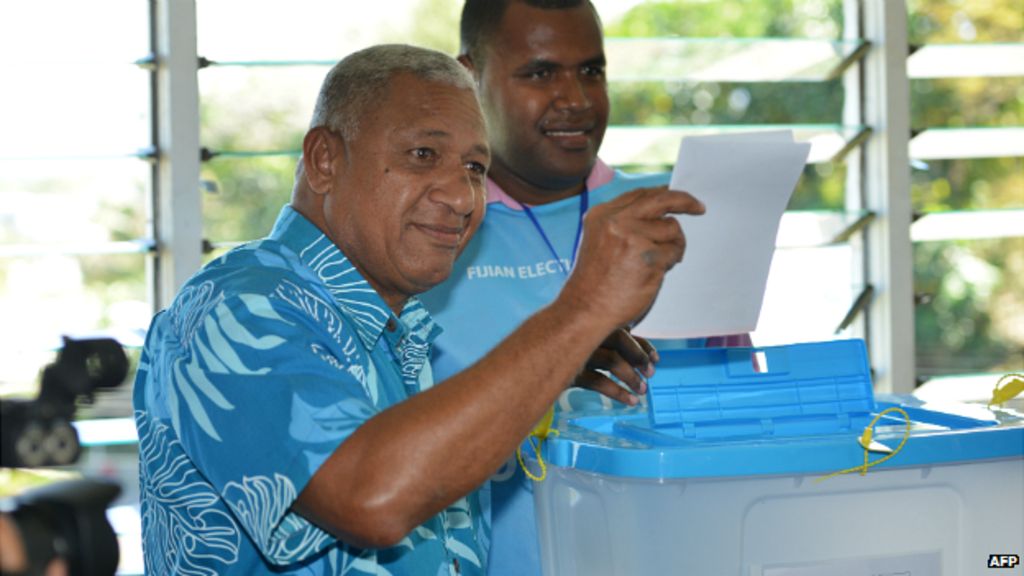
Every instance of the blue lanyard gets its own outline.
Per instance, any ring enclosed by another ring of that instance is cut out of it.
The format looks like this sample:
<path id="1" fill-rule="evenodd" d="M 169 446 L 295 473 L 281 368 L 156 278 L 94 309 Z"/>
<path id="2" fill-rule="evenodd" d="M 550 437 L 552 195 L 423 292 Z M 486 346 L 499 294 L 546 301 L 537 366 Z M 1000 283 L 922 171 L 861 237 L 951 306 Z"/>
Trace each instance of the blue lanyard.
<path id="1" fill-rule="evenodd" d="M 568 277 L 570 271 L 564 265 L 553 245 L 540 223 L 532 211 L 528 206 L 517 200 L 516 201 L 528 217 L 548 248 L 555 261 L 557 262 L 562 272 Z M 573 246 L 572 257 L 570 261 L 570 266 L 574 265 L 582 234 L 583 220 L 588 208 L 589 201 L 587 188 L 585 186 L 580 195 L 579 214 L 577 229 Z"/>

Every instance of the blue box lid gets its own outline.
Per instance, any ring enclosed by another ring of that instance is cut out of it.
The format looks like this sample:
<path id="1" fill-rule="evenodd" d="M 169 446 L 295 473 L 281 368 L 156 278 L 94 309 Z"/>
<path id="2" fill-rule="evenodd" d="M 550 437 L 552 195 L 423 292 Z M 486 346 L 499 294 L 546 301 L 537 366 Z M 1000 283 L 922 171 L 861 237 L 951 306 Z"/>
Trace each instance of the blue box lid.
<path id="1" fill-rule="evenodd" d="M 894 449 L 906 435 L 908 441 L 896 455 L 871 470 L 1024 457 L 1024 416 L 1011 410 L 992 410 L 976 404 L 929 405 L 912 396 L 874 396 L 863 341 L 848 340 L 767 348 L 674 350 L 663 353 L 655 376 L 649 380 L 648 409 L 637 407 L 612 410 L 559 413 L 541 451 L 546 461 L 554 466 L 619 477 L 660 479 L 805 474 L 825 474 L 863 464 L 864 451 L 857 440 L 878 413 L 897 406 L 910 416 L 910 432 L 903 417 L 886 414 L 875 424 L 874 440 Z"/>
<path id="2" fill-rule="evenodd" d="M 548 436 L 541 449 L 548 465 L 611 476 L 654 479 L 719 478 L 776 475 L 825 474 L 863 464 L 863 448 L 858 444 L 858 432 L 772 438 L 686 439 L 674 434 L 664 434 L 651 427 L 645 409 L 629 408 L 599 412 L 567 413 L 557 417 L 554 428 L 559 434 Z M 950 464 L 1008 458 L 1024 459 L 1024 417 L 1011 411 L 992 411 L 981 405 L 943 405 L 939 411 L 911 396 L 879 396 L 877 403 L 878 412 L 895 405 L 907 411 L 912 420 L 911 433 L 905 446 L 893 457 L 870 470 Z M 874 439 L 893 449 L 900 443 L 906 428 L 903 419 L 886 417 L 876 426 Z M 870 460 L 880 459 L 881 454 L 871 454 Z"/>
<path id="3" fill-rule="evenodd" d="M 860 431 L 868 424 L 875 406 L 865 344 L 861 339 L 834 341 L 759 348 L 712 348 L 671 350 L 663 352 L 655 374 L 648 382 L 648 403 L 651 427 L 664 434 L 675 434 L 682 438 L 776 437 Z"/>

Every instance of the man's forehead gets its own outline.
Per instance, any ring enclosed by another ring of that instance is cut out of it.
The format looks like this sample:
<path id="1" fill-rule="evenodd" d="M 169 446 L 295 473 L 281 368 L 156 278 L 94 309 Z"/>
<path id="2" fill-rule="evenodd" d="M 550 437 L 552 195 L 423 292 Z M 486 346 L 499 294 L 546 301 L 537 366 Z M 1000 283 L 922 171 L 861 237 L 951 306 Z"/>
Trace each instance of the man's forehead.
<path id="1" fill-rule="evenodd" d="M 604 57 L 603 44 L 599 22 L 591 6 L 585 2 L 575 7 L 561 8 L 543 8 L 531 6 L 522 2 L 512 2 L 508 7 L 490 43 L 493 50 L 497 49 L 499 57 L 506 58 L 513 55 L 509 51 L 518 52 L 520 57 L 529 54 L 531 59 L 540 59 L 552 62 L 559 62 L 570 56 L 576 59 L 590 60 Z"/>
<path id="2" fill-rule="evenodd" d="M 424 139 L 463 145 L 469 150 L 489 156 L 485 122 L 475 93 L 472 88 L 464 88 L 441 82 L 412 76 L 409 80 L 392 87 L 393 91 L 383 104 L 385 114 L 391 117 L 389 132 L 404 139 Z M 466 134 L 463 129 L 468 130 L 469 138 L 456 142 Z"/>

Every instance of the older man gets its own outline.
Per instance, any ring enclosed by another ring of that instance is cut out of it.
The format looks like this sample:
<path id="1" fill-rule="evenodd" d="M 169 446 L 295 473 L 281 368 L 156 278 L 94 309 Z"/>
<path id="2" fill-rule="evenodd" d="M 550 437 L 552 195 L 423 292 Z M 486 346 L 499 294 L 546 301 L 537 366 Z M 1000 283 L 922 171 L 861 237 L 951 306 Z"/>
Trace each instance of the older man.
<path id="1" fill-rule="evenodd" d="M 403 46 L 379 46 L 348 56 L 327 75 L 306 137 L 292 199 L 268 237 L 235 250 L 208 265 L 186 284 L 168 309 L 153 319 L 135 387 L 146 564 L 149 573 L 479 574 L 486 569 L 486 538 L 476 490 L 508 456 L 607 335 L 638 317 L 651 304 L 666 270 L 681 259 L 685 245 L 679 226 L 669 213 L 701 213 L 704 207 L 689 195 L 661 190 L 640 191 L 590 211 L 576 268 L 559 296 L 472 367 L 434 387 L 427 356 L 440 329 L 414 296 L 444 280 L 484 214 L 484 175 L 490 163 L 489 145 L 471 77 L 453 60 L 439 53 Z"/>

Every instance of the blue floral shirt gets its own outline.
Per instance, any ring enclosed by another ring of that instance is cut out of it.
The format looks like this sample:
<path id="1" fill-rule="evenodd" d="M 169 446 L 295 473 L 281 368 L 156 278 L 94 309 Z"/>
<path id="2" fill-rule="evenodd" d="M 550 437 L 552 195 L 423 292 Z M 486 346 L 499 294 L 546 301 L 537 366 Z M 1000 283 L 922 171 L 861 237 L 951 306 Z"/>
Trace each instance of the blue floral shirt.
<path id="1" fill-rule="evenodd" d="M 318 228 L 288 206 L 284 208 L 270 236 L 233 250 L 205 267 L 184 286 L 168 309 L 154 317 L 137 373 L 134 394 L 135 418 L 140 440 L 140 474 L 145 564 L 148 574 L 325 574 L 426 575 L 483 574 L 489 529 L 480 513 L 478 492 L 473 493 L 417 528 L 394 548 L 358 549 L 340 542 L 293 511 L 291 505 L 319 467 L 356 428 L 379 412 L 433 385 L 428 357 L 431 343 L 440 331 L 419 301 L 411 298 L 397 318 L 344 255 Z"/>

